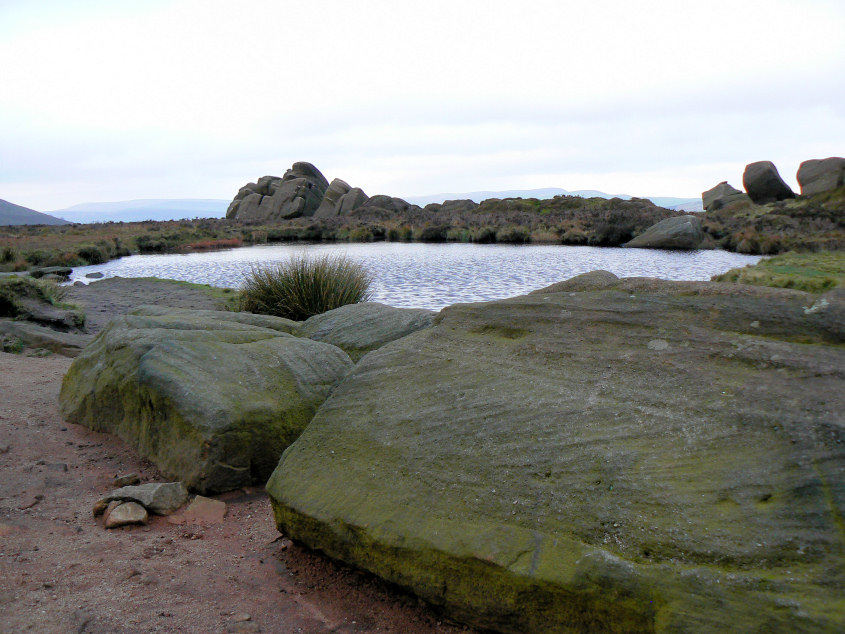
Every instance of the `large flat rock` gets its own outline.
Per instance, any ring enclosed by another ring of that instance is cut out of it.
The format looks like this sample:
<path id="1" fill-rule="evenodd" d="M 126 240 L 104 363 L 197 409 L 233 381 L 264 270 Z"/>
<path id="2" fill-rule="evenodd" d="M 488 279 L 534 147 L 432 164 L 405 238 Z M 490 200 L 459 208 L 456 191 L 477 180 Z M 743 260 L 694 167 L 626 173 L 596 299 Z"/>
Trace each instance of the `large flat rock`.
<path id="1" fill-rule="evenodd" d="M 505 632 L 615 632 L 838 631 L 845 629 L 845 532 L 845 309 L 840 295 L 817 297 L 794 291 L 710 283 L 676 283 L 650 279 L 613 280 L 605 274 L 594 291 L 584 277 L 574 290 L 535 294 L 492 303 L 448 307 L 433 326 L 369 353 L 323 405 L 301 437 L 286 450 L 268 485 L 278 526 L 282 533 L 412 590 L 463 621 Z"/>
<path id="2" fill-rule="evenodd" d="M 264 483 L 286 447 L 297 438 L 325 398 L 353 365 L 348 356 L 337 347 L 293 336 L 285 332 L 294 322 L 272 317 L 229 312 L 168 310 L 158 307 L 146 307 L 112 321 L 76 359 L 62 383 L 61 410 L 67 419 L 100 431 L 114 432 L 159 466 L 163 472 L 199 492 L 218 492 L 250 484 Z"/>

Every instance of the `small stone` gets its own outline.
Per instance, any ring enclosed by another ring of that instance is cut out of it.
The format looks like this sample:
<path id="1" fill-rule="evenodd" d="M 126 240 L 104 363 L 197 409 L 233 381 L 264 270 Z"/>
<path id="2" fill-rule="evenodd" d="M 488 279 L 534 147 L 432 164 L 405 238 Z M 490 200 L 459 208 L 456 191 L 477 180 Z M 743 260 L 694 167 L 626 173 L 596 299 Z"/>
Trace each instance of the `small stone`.
<path id="1" fill-rule="evenodd" d="M 114 528 L 127 525 L 138 524 L 145 524 L 149 518 L 146 509 L 136 502 L 126 502 L 119 505 L 109 512 L 105 521 L 105 528 Z"/>
<path id="2" fill-rule="evenodd" d="M 235 623 L 252 621 L 251 620 L 251 615 L 247 613 L 240 613 L 242 614 L 237 614 L 235 615 L 233 620 Z"/>
<path id="3" fill-rule="evenodd" d="M 118 488 L 126 486 L 131 486 L 140 484 L 140 479 L 137 473 L 131 473 L 124 475 L 115 477 L 113 481 L 113 486 Z"/>
<path id="4" fill-rule="evenodd" d="M 53 463 L 47 465 L 48 471 L 59 472 L 68 472 L 68 467 L 66 463 Z"/>
<path id="5" fill-rule="evenodd" d="M 104 522 L 107 522 L 110 514 L 116 507 L 122 504 L 122 502 L 115 500 L 113 500 L 108 503 L 103 513 L 104 517 Z"/>
<path id="6" fill-rule="evenodd" d="M 648 342 L 647 347 L 651 350 L 660 351 L 664 351 L 669 348 L 669 344 L 667 341 L 660 339 L 656 339 Z"/>
<path id="7" fill-rule="evenodd" d="M 101 272 L 91 272 L 93 273 L 88 273 L 84 276 L 89 279 L 100 279 L 104 277 L 104 274 Z"/>
<path id="8" fill-rule="evenodd" d="M 215 524 L 223 522 L 225 516 L 227 511 L 227 505 L 221 501 L 197 495 L 187 508 L 183 514 L 185 521 L 203 524 Z"/>
<path id="9" fill-rule="evenodd" d="M 11 447 L 7 444 L 3 445 L 0 445 L 0 454 L 5 454 L 9 452 Z"/>
<path id="10" fill-rule="evenodd" d="M 187 501 L 188 495 L 187 490 L 181 482 L 171 483 L 151 483 L 135 486 L 124 486 L 113 491 L 104 497 L 102 501 L 108 502 L 112 500 L 133 501 L 140 503 L 152 513 L 160 515 L 169 515 L 178 509 Z M 100 503 L 95 504 L 95 511 Z"/>
<path id="11" fill-rule="evenodd" d="M 109 500 L 107 498 L 103 498 L 94 503 L 92 510 L 94 517 L 104 514 L 109 504 Z"/>

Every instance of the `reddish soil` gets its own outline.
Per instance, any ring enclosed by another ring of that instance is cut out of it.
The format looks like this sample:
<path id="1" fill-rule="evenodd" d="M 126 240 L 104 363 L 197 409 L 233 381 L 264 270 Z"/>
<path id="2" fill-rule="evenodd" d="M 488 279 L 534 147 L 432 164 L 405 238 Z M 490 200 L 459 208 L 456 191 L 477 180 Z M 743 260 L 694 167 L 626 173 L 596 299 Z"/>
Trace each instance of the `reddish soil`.
<path id="1" fill-rule="evenodd" d="M 164 517 L 153 517 L 148 525 L 107 530 L 91 510 L 94 503 L 112 489 L 115 476 L 137 472 L 143 482 L 165 481 L 154 467 L 116 437 L 62 421 L 57 402 L 61 381 L 72 360 L 55 356 L 42 358 L 0 353 L 0 632 L 341 632 L 450 633 L 471 631 L 441 618 L 436 611 L 367 574 L 345 567 L 285 539 L 275 528 L 268 498 L 261 487 L 239 490 L 215 497 L 228 505 L 224 522 L 173 524 Z"/>

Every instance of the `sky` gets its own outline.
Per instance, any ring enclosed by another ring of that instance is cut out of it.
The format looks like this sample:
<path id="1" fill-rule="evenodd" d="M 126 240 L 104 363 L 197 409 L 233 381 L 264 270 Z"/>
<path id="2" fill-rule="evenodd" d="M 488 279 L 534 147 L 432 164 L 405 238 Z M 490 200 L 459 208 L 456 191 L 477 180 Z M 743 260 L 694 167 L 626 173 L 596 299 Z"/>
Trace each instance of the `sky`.
<path id="1" fill-rule="evenodd" d="M 724 179 L 739 188 L 746 163 L 771 159 L 794 190 L 801 160 L 845 155 L 845 5 L 842 0 L 643 0 L 639 1 L 485 0 L 297 0 L 190 0 L 119 2 L 99 0 L 0 0 L 0 198 L 41 211 L 58 210 L 78 203 L 153 198 L 232 198 L 240 186 L 265 174 L 280 175 L 295 161 L 312 161 L 329 180 L 338 177 L 372 195 L 382 193 L 404 197 L 441 193 L 555 187 L 644 196 L 695 197 Z"/>

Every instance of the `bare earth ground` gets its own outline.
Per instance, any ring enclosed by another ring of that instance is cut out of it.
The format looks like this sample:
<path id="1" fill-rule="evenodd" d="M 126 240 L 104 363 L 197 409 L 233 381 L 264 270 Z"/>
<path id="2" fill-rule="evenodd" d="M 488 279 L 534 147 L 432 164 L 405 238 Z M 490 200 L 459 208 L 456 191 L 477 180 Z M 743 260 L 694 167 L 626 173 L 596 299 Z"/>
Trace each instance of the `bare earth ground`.
<path id="1" fill-rule="evenodd" d="M 111 489 L 114 476 L 136 472 L 143 481 L 165 481 L 152 465 L 115 437 L 62 421 L 56 404 L 62 378 L 72 360 L 56 356 L 41 358 L 0 353 L 0 632 L 341 632 L 450 633 L 471 631 L 442 619 L 436 612 L 369 575 L 344 567 L 284 539 L 275 528 L 268 499 L 261 486 L 215 496 L 229 505 L 223 523 L 177 525 L 157 516 L 146 526 L 106 530 L 92 515 L 92 504 Z M 158 282 L 149 287 L 127 281 L 75 290 L 69 300 L 84 304 L 97 331 L 111 315 L 138 304 L 153 303 L 212 309 L 215 303 L 200 292 L 176 286 L 163 290 Z"/>

